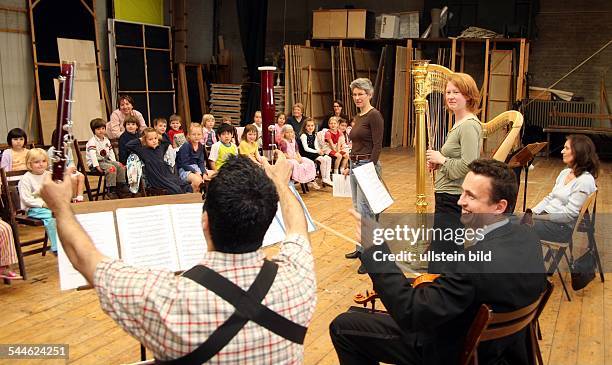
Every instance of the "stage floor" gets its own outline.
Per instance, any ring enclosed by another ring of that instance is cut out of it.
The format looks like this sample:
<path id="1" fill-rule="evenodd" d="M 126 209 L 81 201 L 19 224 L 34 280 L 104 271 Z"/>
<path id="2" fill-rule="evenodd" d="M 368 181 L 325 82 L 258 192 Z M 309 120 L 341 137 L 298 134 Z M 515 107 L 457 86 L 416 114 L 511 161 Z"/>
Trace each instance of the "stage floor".
<path id="1" fill-rule="evenodd" d="M 70 362 L 81 364 L 117 364 L 139 361 L 139 345 L 101 311 L 95 294 L 91 290 L 60 293 L 56 258 L 49 254 L 44 257 L 39 255 L 26 257 L 29 280 L 25 282 L 16 281 L 11 287 L 0 283 L 0 303 L 2 314 L 0 318 L 0 343 L 66 343 L 70 345 Z M 555 290 L 540 320 L 543 338 L 540 344 L 546 364 L 563 365 L 604 364 L 606 359 L 612 359 L 612 275 L 607 273 L 605 284 L 596 279 L 583 291 L 571 293 L 573 301 L 567 302 L 557 276 L 553 278 Z M 328 333 L 328 326 L 332 319 L 352 305 L 352 295 L 370 288 L 371 284 L 368 275 L 357 275 L 358 261 L 344 259 L 344 254 L 354 249 L 352 244 L 324 230 L 319 230 L 311 234 L 318 286 L 316 310 L 305 341 L 305 364 L 338 364 Z M 395 201 L 389 212 L 404 213 L 414 212 L 415 194 L 414 154 L 408 149 L 384 149 L 382 156 L 383 177 Z M 348 198 L 332 198 L 331 187 L 302 196 L 314 219 L 352 238 L 353 222 L 347 211 L 351 204 Z M 534 205 L 550 191 L 559 172 L 563 167 L 561 160 L 538 158 L 529 176 L 527 207 Z M 611 163 L 604 163 L 599 179 L 598 214 L 612 212 L 612 204 L 609 192 L 612 187 Z M 432 205 L 431 179 L 427 178 L 429 200 Z M 19 364 L 40 364 L 37 360 L 21 360 Z M 64 364 L 65 360 L 48 360 L 45 364 Z M 609 254 L 602 258 L 610 268 L 612 259 Z M 607 237 L 599 237 L 598 242 L 600 250 Z M 522 184 L 517 207 L 522 207 Z M 0 364 L 9 364 L 9 360 L 0 360 Z"/>

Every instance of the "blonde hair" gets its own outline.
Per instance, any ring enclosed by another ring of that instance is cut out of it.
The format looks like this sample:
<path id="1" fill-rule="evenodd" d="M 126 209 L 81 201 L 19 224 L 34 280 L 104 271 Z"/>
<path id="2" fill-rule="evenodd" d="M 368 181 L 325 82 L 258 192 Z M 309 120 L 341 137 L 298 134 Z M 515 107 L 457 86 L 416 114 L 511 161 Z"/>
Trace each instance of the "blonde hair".
<path id="1" fill-rule="evenodd" d="M 448 77 L 447 84 L 451 83 L 457 87 L 466 100 L 466 109 L 473 113 L 477 113 L 479 109 L 480 93 L 476 84 L 473 78 L 469 75 L 465 73 L 455 72 Z"/>
<path id="2" fill-rule="evenodd" d="M 153 128 L 151 127 L 146 127 L 142 132 L 142 134 L 140 138 L 142 146 L 146 146 L 146 137 L 147 133 L 155 133 L 160 141 L 162 138 L 160 134 Z"/>
<path id="3" fill-rule="evenodd" d="M 48 162 L 48 156 L 46 152 L 43 149 L 39 148 L 33 148 L 28 151 L 26 155 L 26 159 L 25 159 L 28 170 L 32 170 L 30 164 L 33 160 L 40 159 L 44 160 Z"/>
<path id="4" fill-rule="evenodd" d="M 194 123 L 191 123 L 189 128 L 187 132 L 188 135 L 190 135 L 193 128 L 199 128 L 201 131 L 203 128 L 202 124 L 193 122 Z"/>
<path id="5" fill-rule="evenodd" d="M 304 112 L 304 108 L 303 104 L 298 102 L 298 103 L 293 104 L 292 109 L 292 110 L 297 107 L 301 110 L 302 114 Z"/>
<path id="6" fill-rule="evenodd" d="M 293 125 L 288 124 L 284 124 L 281 130 L 283 140 L 284 139 L 288 139 L 285 136 L 287 132 L 291 131 L 295 132 L 292 126 Z"/>
<path id="7" fill-rule="evenodd" d="M 202 117 L 202 125 L 205 125 L 206 122 L 210 120 L 213 120 L 211 121 L 215 122 L 215 117 L 211 114 L 204 114 Z"/>

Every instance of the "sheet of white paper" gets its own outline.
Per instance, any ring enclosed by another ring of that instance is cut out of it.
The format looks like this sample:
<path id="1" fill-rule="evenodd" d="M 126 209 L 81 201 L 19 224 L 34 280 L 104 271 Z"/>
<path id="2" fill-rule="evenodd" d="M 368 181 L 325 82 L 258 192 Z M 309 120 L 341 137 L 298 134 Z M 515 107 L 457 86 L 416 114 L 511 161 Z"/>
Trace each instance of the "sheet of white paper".
<path id="1" fill-rule="evenodd" d="M 308 232 L 312 232 L 316 230 L 316 227 L 308 210 L 299 193 L 293 184 L 290 184 L 290 189 L 296 197 L 301 206 L 306 217 L 308 229 Z M 283 226 L 284 228 L 284 222 L 282 222 Z M 282 213 L 281 215 L 281 220 L 282 218 Z"/>
<path id="2" fill-rule="evenodd" d="M 91 239 L 95 247 L 104 255 L 113 258 L 119 258 L 115 229 L 114 216 L 113 211 L 109 212 L 104 212 L 84 214 L 77 214 L 76 218 Z M 66 255 L 60 242 L 58 246 L 58 261 L 60 281 L 60 290 L 67 290 L 74 289 L 88 284 L 86 280 L 72 265 Z"/>
<path id="3" fill-rule="evenodd" d="M 202 227 L 202 215 L 203 203 L 193 203 L 191 204 L 177 204 L 168 206 L 170 210 L 172 219 L 172 225 L 178 253 L 179 266 L 180 270 L 184 271 L 189 269 L 199 263 L 207 250 L 207 246 Z"/>
<path id="4" fill-rule="evenodd" d="M 169 206 L 159 205 L 133 208 L 122 208 L 116 210 L 118 231 L 121 244 L 121 256 L 124 262 L 136 266 L 179 271 L 178 257 L 174 236 L 172 230 Z"/>
<path id="5" fill-rule="evenodd" d="M 277 210 L 276 214 L 269 227 L 264 237 L 262 246 L 265 247 L 279 242 L 283 240 L 286 236 L 284 225 L 282 222 L 282 216 L 281 212 L 280 203 L 278 203 Z"/>
<path id="6" fill-rule="evenodd" d="M 346 176 L 342 174 L 333 174 L 333 197 L 348 197 L 348 198 L 352 197 L 352 194 L 350 186 L 350 176 Z"/>
<path id="7" fill-rule="evenodd" d="M 383 211 L 393 203 L 393 200 L 386 188 L 377 175 L 374 164 L 370 162 L 364 165 L 357 167 L 352 170 L 356 178 L 358 183 L 366 198 L 373 213 L 377 214 Z"/>
<path id="8" fill-rule="evenodd" d="M 277 210 L 276 214 L 273 220 L 264 237 L 262 246 L 264 247 L 280 242 L 286 238 L 286 233 L 285 226 L 280 205 L 278 202 Z M 294 184 L 289 184 L 290 189 L 297 198 L 303 210 L 306 217 L 308 228 L 308 232 L 312 232 L 316 230 L 316 227 L 301 197 L 293 185 Z"/>

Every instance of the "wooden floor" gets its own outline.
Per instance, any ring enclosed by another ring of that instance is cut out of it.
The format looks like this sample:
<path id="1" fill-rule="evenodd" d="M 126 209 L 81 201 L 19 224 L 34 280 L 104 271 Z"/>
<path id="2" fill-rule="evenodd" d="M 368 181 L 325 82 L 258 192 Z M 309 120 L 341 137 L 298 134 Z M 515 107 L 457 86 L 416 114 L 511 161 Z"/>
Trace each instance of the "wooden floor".
<path id="1" fill-rule="evenodd" d="M 70 345 L 70 362 L 81 364 L 115 364 L 139 361 L 139 344 L 126 334 L 100 310 L 95 294 L 91 291 L 60 292 L 56 258 L 52 255 L 42 257 L 37 255 L 25 258 L 30 278 L 27 282 L 16 282 L 10 286 L 0 284 L 0 343 L 66 343 Z M 606 273 L 606 282 L 594 281 L 584 291 L 572 292 L 572 301 L 568 302 L 562 294 L 558 280 L 554 278 L 556 288 L 541 319 L 543 338 L 541 346 L 546 363 L 556 365 L 612 364 L 612 275 Z M 328 333 L 328 325 L 334 317 L 352 305 L 351 296 L 370 287 L 368 275 L 357 275 L 357 261 L 344 259 L 343 254 L 354 249 L 351 244 L 323 230 L 319 230 L 310 235 L 316 262 L 316 270 L 318 286 L 317 307 L 305 341 L 305 364 L 338 364 Z M 384 179 L 396 201 L 389 212 L 414 212 L 415 192 L 414 156 L 408 149 L 384 150 L 382 157 Z M 332 198 L 329 188 L 323 191 L 309 192 L 304 199 L 314 219 L 352 237 L 347 210 L 350 206 L 350 199 Z M 550 190 L 558 173 L 563 167 L 559 159 L 539 159 L 531 172 L 528 190 L 528 206 L 532 206 Z M 607 194 L 612 184 L 610 169 L 612 164 L 606 163 L 599 180 L 598 214 L 612 211 L 611 197 Z M 607 237 L 598 234 L 598 242 L 601 248 Z M 612 256 L 607 254 L 604 259 L 610 269 Z M 64 363 L 63 359 L 45 362 L 45 364 Z M 522 206 L 522 190 L 518 206 Z M 10 364 L 5 360 L 0 360 L 0 364 Z M 29 361 L 37 365 L 41 361 Z M 9 363 L 29 363 L 13 361 Z"/>

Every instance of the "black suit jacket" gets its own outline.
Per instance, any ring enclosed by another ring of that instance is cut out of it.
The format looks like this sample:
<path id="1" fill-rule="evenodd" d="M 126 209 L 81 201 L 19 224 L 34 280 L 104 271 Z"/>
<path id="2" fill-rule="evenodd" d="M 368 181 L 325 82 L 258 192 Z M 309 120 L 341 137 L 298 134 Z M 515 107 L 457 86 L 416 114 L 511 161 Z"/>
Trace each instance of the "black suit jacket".
<path id="1" fill-rule="evenodd" d="M 370 262 L 372 252 L 379 250 L 388 250 L 387 245 L 368 247 L 362 256 L 374 285 L 375 289 L 389 313 L 403 331 L 412 335 L 416 333 L 417 342 L 421 347 L 423 364 L 450 364 L 457 363 L 467 331 L 480 305 L 489 304 L 495 312 L 510 312 L 534 302 L 545 288 L 547 280 L 539 241 L 533 232 L 524 226 L 517 226 L 509 223 L 487 234 L 483 240 L 467 250 L 491 252 L 493 259 L 491 263 L 469 262 L 458 264 L 458 273 L 444 275 L 428 286 L 413 288 L 400 270 L 391 262 Z M 479 349 L 479 364 L 529 364 L 525 332 L 508 338 L 480 343 Z"/>

